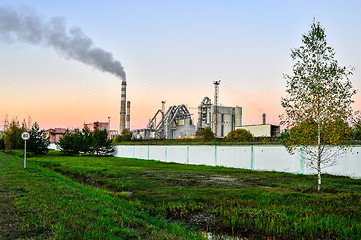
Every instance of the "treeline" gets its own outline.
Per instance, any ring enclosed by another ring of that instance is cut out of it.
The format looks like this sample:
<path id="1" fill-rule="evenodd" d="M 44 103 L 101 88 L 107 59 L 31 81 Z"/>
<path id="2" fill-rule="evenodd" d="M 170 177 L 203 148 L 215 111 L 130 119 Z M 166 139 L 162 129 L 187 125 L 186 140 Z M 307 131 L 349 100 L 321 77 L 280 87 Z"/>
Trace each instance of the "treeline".
<path id="1" fill-rule="evenodd" d="M 27 151 L 36 155 L 41 154 L 46 154 L 48 151 L 48 147 L 50 143 L 48 138 L 45 133 L 44 130 L 40 130 L 37 121 L 29 129 L 24 122 L 21 126 L 18 121 L 14 120 L 10 122 L 8 129 L 0 135 L 0 150 L 4 150 L 8 152 L 18 149 L 24 149 L 24 140 L 21 139 L 21 134 L 27 130 L 30 134 L 30 138 L 27 142 Z"/>
<path id="2" fill-rule="evenodd" d="M 108 134 L 106 130 L 100 130 L 90 131 L 88 127 L 85 126 L 82 130 L 76 129 L 72 131 L 66 130 L 65 134 L 61 137 L 57 145 L 60 151 L 65 155 L 77 155 L 86 154 L 107 155 L 111 155 L 114 151 L 114 147 L 111 140 L 108 139 Z"/>
<path id="3" fill-rule="evenodd" d="M 108 134 L 106 130 L 100 130 L 90 131 L 88 127 L 84 127 L 82 130 L 76 129 L 71 131 L 67 130 L 58 143 L 59 150 L 65 155 L 79 155 L 83 154 L 110 155 L 115 151 L 111 140 L 108 139 Z M 29 128 L 24 122 L 21 126 L 17 120 L 12 120 L 5 132 L 0 133 L 0 149 L 9 152 L 20 149 L 24 149 L 24 141 L 21 137 L 21 134 L 26 131 L 30 133 L 30 138 L 27 142 L 27 152 L 31 153 L 34 155 L 47 154 L 49 150 L 48 148 L 50 143 L 49 139 L 44 130 L 40 130 L 37 121 Z"/>
<path id="4" fill-rule="evenodd" d="M 222 138 L 217 138 L 212 130 L 208 127 L 202 129 L 197 132 L 195 138 L 166 139 L 131 139 L 131 135 L 127 132 L 121 134 L 114 139 L 114 143 L 119 144 L 137 144 L 156 145 L 161 144 L 167 145 L 190 144 L 210 144 L 214 145 L 245 144 L 279 144 L 283 145 L 285 140 L 289 137 L 287 131 L 276 137 L 255 137 L 247 130 L 243 129 L 239 129 L 231 131 L 226 137 Z M 346 138 L 347 144 L 361 144 L 361 121 L 359 121 L 351 127 L 349 127 L 349 133 Z"/>

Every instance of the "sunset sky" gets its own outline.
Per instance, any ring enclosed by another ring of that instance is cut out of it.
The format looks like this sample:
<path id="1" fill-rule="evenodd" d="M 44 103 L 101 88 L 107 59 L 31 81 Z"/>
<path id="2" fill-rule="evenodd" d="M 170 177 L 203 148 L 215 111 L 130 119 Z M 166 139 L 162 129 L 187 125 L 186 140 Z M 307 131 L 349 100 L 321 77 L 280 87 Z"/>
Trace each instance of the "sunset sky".
<path id="1" fill-rule="evenodd" d="M 161 106 L 161 101 L 166 100 L 166 108 L 172 105 L 187 104 L 196 124 L 198 116 L 197 107 L 206 95 L 213 100 L 214 88 L 212 82 L 221 79 L 219 103 L 225 106 L 241 106 L 243 110 L 243 125 L 261 124 L 262 114 L 266 112 L 268 123 L 279 124 L 279 115 L 284 112 L 280 104 L 281 96 L 285 96 L 286 81 L 282 74 L 291 74 L 293 62 L 290 56 L 291 48 L 300 47 L 302 34 L 307 33 L 314 18 L 325 28 L 329 45 L 335 49 L 336 58 L 341 66 L 354 66 L 355 70 L 351 80 L 355 89 L 361 90 L 361 1 L 332 1 L 328 0 L 300 1 L 184 0 L 139 0 L 129 1 L 116 0 L 98 1 L 82 0 L 70 1 L 20 0 L 0 1 L 0 8 L 34 12 L 41 17 L 43 23 L 56 16 L 64 17 L 68 30 L 75 26 L 81 28 L 83 33 L 92 40 L 95 46 L 112 54 L 115 59 L 121 62 L 127 75 L 127 100 L 131 100 L 131 128 L 145 128 L 148 121 Z M 121 80 L 113 75 L 63 55 L 52 48 L 27 42 L 7 39 L 0 35 L 0 126 L 8 114 L 9 120 L 16 117 L 21 121 L 31 116 L 33 122 L 38 122 L 43 129 L 58 127 L 82 127 L 83 122 L 106 121 L 111 117 L 111 128 L 119 130 L 120 88 Z M 361 110 L 361 91 L 354 98 L 354 110 Z"/>

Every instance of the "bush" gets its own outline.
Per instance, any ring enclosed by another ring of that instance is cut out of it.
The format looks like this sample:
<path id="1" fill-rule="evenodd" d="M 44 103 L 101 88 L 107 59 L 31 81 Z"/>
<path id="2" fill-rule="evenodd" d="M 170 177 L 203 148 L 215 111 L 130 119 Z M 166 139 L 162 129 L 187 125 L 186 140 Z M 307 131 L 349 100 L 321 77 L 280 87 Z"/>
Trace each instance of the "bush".
<path id="1" fill-rule="evenodd" d="M 361 120 L 360 120 L 354 125 L 353 132 L 353 139 L 356 140 L 361 140 Z"/>
<path id="2" fill-rule="evenodd" d="M 88 154 L 96 153 L 98 155 L 109 155 L 114 152 L 114 148 L 111 141 L 107 139 L 108 134 L 106 130 L 96 130 L 92 132 L 85 126 L 81 132 L 78 128 L 71 133 L 68 129 L 66 132 L 60 139 L 58 144 L 57 144 L 61 152 L 65 155 L 75 155 L 83 153 Z"/>
<path id="3" fill-rule="evenodd" d="M 229 132 L 226 138 L 227 141 L 236 142 L 249 142 L 253 140 L 253 135 L 248 130 L 244 129 L 236 129 L 238 130 L 234 130 L 230 132 Z"/>
<path id="4" fill-rule="evenodd" d="M 45 154 L 49 151 L 48 149 L 49 143 L 50 145 L 49 138 L 50 137 L 46 137 L 44 130 L 39 130 L 39 126 L 37 122 L 35 122 L 32 127 L 29 131 L 30 135 L 30 139 L 28 140 L 27 141 L 27 148 L 29 152 L 33 152 L 35 154 Z"/>
<path id="5" fill-rule="evenodd" d="M 111 155 L 114 151 L 114 146 L 112 145 L 112 141 L 107 138 L 108 135 L 106 130 L 95 130 L 93 133 L 93 142 L 91 147 L 93 151 L 94 152 L 98 155 Z"/>
<path id="6" fill-rule="evenodd" d="M 4 150 L 5 148 L 5 144 L 4 135 L 0 133 L 0 150 Z"/>
<path id="7" fill-rule="evenodd" d="M 63 136 L 60 138 L 58 143 L 57 144 L 57 145 L 62 153 L 65 155 L 72 155 L 79 154 L 80 152 L 80 147 L 81 143 L 75 134 L 71 132 L 67 129 Z"/>
<path id="8" fill-rule="evenodd" d="M 24 147 L 24 140 L 21 139 L 21 136 L 22 132 L 26 131 L 26 129 L 24 126 L 20 127 L 19 123 L 14 120 L 10 123 L 10 124 L 8 128 L 5 133 L 4 138 L 5 151 L 9 151 L 17 149 L 23 149 Z"/>
<path id="9" fill-rule="evenodd" d="M 196 134 L 196 136 L 201 138 L 204 141 L 211 141 L 215 139 L 215 135 L 213 131 L 212 131 L 210 127 L 206 127 L 208 128 L 203 128 L 199 130 Z"/>
<path id="10" fill-rule="evenodd" d="M 121 134 L 116 136 L 113 141 L 115 143 L 123 142 L 127 141 L 131 141 L 132 137 L 132 133 L 130 132 L 126 129 L 124 129 L 121 133 Z"/>

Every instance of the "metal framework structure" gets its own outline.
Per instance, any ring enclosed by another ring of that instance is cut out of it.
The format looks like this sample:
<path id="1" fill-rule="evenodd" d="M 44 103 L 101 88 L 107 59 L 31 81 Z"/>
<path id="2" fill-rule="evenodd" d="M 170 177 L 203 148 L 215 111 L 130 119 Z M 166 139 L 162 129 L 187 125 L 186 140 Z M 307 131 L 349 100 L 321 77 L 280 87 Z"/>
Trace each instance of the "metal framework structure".
<path id="1" fill-rule="evenodd" d="M 161 138 L 173 138 L 173 132 L 178 125 L 179 127 L 179 121 L 182 120 L 186 119 L 191 118 L 191 114 L 187 108 L 184 104 L 176 106 L 176 105 L 169 107 L 169 108 L 165 114 L 163 109 L 159 110 L 158 110 L 154 116 L 149 122 L 147 126 L 147 128 L 152 130 L 156 132 L 156 137 Z M 161 119 L 158 123 L 157 121 L 157 117 L 159 120 L 159 115 L 160 113 Z"/>
<path id="2" fill-rule="evenodd" d="M 202 128 L 209 127 L 211 127 L 211 120 L 209 114 L 210 114 L 211 106 L 211 99 L 208 97 L 204 97 L 199 107 L 198 108 L 198 130 Z"/>
<path id="3" fill-rule="evenodd" d="M 213 83 L 215 88 L 214 97 L 214 131 L 216 137 L 217 135 L 218 119 L 218 111 L 217 107 L 218 105 L 218 95 L 219 87 L 221 80 L 217 80 L 219 81 L 214 81 Z"/>
<path id="4" fill-rule="evenodd" d="M 3 121 L 4 125 L 3 126 L 3 130 L 4 132 L 8 129 L 9 125 L 8 115 L 6 114 L 5 120 Z"/>

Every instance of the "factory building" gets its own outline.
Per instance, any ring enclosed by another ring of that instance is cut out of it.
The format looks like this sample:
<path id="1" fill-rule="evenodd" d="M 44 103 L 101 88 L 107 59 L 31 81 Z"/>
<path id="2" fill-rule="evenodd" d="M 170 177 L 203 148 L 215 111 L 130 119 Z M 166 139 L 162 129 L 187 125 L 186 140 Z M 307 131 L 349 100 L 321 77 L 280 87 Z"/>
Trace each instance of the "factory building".
<path id="1" fill-rule="evenodd" d="M 104 130 L 104 129 L 108 131 L 110 127 L 110 123 L 108 122 L 102 122 L 96 121 L 98 122 L 88 123 L 84 123 L 84 127 L 88 127 L 90 131 L 100 130 Z"/>
<path id="2" fill-rule="evenodd" d="M 46 135 L 49 139 L 50 143 L 58 143 L 61 137 L 65 134 L 66 130 L 66 128 L 52 128 L 44 131 Z"/>
<path id="3" fill-rule="evenodd" d="M 279 125 L 265 124 L 261 124 L 257 125 L 250 125 L 237 127 L 236 129 L 244 129 L 249 131 L 255 137 L 269 137 L 280 136 L 280 127 Z"/>
<path id="4" fill-rule="evenodd" d="M 97 121 L 92 123 L 84 123 L 84 126 L 88 127 L 90 131 L 101 130 L 106 130 L 108 134 L 108 139 L 114 139 L 117 134 L 118 136 L 118 131 L 116 130 L 110 130 L 110 118 L 108 118 L 108 122 L 101 122 Z"/>
<path id="5" fill-rule="evenodd" d="M 280 136 L 280 126 L 278 125 L 267 124 L 266 119 L 266 114 L 262 114 L 263 122 L 262 124 L 255 125 L 251 125 L 236 127 L 236 129 L 244 129 L 250 131 L 253 136 L 256 137 L 275 137 Z"/>
<path id="6" fill-rule="evenodd" d="M 183 137 L 187 137 L 195 135 L 195 126 L 192 121 L 190 112 L 184 104 L 176 106 L 176 105 L 172 106 L 165 112 L 162 110 L 158 110 L 152 119 L 150 120 L 146 129 L 137 130 L 137 132 L 132 131 L 136 138 L 149 139 L 147 138 L 170 139 L 175 139 Z"/>
<path id="7" fill-rule="evenodd" d="M 146 129 L 135 129 L 131 131 L 133 138 L 138 139 L 155 139 L 156 137 L 156 133 L 154 129 L 150 129 L 144 128 Z"/>
<path id="8" fill-rule="evenodd" d="M 197 130 L 204 128 L 210 127 L 217 137 L 225 137 L 230 132 L 242 126 L 242 107 L 237 107 L 216 106 L 211 104 L 211 98 L 205 97 L 202 101 L 198 108 L 198 119 Z"/>

